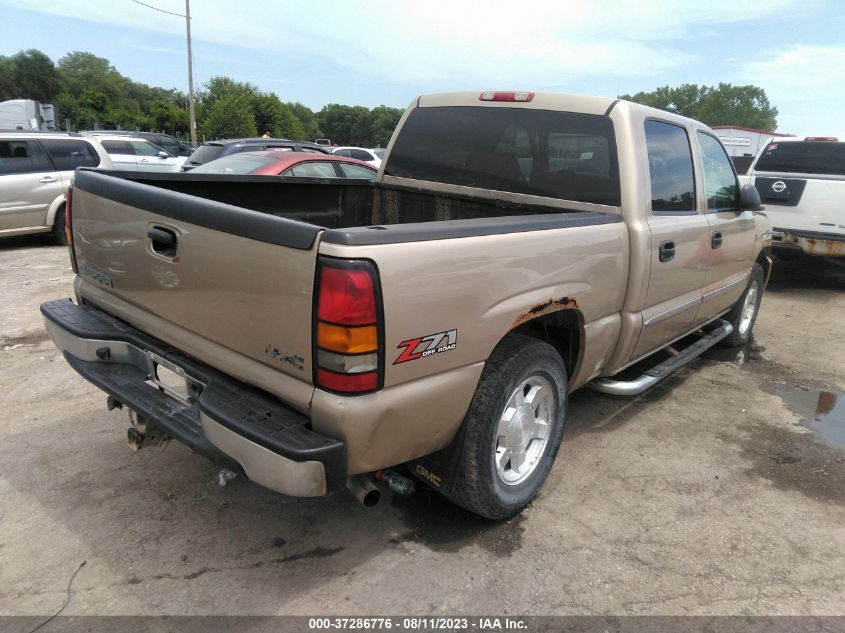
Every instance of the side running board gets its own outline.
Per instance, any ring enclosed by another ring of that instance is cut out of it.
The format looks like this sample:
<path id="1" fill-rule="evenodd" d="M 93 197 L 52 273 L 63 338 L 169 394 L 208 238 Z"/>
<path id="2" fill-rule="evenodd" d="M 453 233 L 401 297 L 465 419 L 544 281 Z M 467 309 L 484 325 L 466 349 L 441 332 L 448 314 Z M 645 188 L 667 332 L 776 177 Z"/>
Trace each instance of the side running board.
<path id="1" fill-rule="evenodd" d="M 592 381 L 586 385 L 597 391 L 609 394 L 623 396 L 630 396 L 640 394 L 688 363 L 732 333 L 734 328 L 729 322 L 721 320 L 718 327 L 676 355 L 651 368 L 635 379 L 626 381 L 609 378 L 600 378 Z"/>

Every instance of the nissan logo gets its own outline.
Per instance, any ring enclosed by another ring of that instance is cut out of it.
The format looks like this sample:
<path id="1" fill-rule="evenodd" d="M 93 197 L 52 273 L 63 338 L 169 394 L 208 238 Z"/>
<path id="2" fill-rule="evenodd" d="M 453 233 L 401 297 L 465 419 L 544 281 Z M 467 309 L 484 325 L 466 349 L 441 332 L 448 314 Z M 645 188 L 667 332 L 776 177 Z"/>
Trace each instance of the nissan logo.
<path id="1" fill-rule="evenodd" d="M 787 186 L 785 182 L 779 180 L 773 183 L 771 187 L 772 190 L 777 193 L 780 193 L 787 189 Z"/>

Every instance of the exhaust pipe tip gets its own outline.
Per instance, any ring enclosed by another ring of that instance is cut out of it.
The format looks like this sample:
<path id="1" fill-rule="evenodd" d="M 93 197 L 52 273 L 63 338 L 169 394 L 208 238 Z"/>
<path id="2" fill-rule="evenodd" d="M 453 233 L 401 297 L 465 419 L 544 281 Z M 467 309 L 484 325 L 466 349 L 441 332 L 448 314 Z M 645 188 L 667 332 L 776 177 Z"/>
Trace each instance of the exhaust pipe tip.
<path id="1" fill-rule="evenodd" d="M 348 478 L 347 487 L 356 499 L 365 507 L 370 508 L 376 506 L 381 500 L 382 493 L 374 483 L 371 477 L 358 475 Z"/>

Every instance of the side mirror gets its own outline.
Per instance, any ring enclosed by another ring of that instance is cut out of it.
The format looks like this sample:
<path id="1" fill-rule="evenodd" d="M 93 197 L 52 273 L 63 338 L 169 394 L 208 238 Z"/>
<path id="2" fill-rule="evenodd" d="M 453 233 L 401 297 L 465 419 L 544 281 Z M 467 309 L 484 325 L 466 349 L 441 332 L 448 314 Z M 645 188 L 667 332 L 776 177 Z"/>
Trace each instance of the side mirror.
<path id="1" fill-rule="evenodd" d="M 168 158 L 171 156 L 165 151 L 159 151 L 158 153 L 158 157 L 164 159 Z"/>
<path id="2" fill-rule="evenodd" d="M 760 195 L 755 185 L 749 184 L 745 184 L 742 188 L 740 194 L 740 209 L 756 211 L 762 208 Z"/>

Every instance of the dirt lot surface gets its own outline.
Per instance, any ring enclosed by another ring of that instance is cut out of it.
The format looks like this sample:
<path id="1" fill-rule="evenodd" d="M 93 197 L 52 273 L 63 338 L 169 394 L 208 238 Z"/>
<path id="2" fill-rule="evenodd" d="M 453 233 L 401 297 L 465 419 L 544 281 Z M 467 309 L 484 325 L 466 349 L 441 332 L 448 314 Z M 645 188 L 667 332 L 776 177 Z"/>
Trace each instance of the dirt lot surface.
<path id="1" fill-rule="evenodd" d="M 571 398 L 568 426 L 559 457 L 539 499 L 522 515 L 501 524 L 473 518 L 431 493 L 388 499 L 374 509 L 361 508 L 348 494 L 313 500 L 286 499 L 239 478 L 220 488 L 216 467 L 178 444 L 132 453 L 125 444 L 126 412 L 105 410 L 105 395 L 72 372 L 45 333 L 38 310 L 40 302 L 72 295 L 67 251 L 38 237 L 0 241 L 0 590 L 0 614 L 52 614 L 64 603 L 69 580 L 81 563 L 65 614 L 571 614 L 843 614 L 845 602 L 845 268 L 802 262 L 780 264 L 764 299 L 753 342 L 742 350 L 712 352 L 642 397 L 622 400 L 581 390 Z"/>

